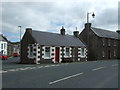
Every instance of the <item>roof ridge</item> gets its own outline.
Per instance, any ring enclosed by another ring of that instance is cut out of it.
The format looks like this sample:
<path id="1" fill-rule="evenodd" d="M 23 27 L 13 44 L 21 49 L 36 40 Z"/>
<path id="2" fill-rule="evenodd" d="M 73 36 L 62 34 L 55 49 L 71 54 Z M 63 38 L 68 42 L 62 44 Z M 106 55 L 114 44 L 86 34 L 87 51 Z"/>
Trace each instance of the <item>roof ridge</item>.
<path id="1" fill-rule="evenodd" d="M 118 39 L 118 33 L 116 32 L 103 29 L 92 27 L 91 28 L 91 29 L 97 36 L 102 37 L 114 39 Z"/>
<path id="2" fill-rule="evenodd" d="M 104 31 L 113 32 L 117 33 L 115 31 L 111 31 L 107 29 L 98 28 L 94 27 L 90 27 L 93 28 L 103 30 Z"/>
<path id="3" fill-rule="evenodd" d="M 53 34 L 62 35 L 60 33 L 48 32 L 43 31 L 31 30 L 37 32 L 48 33 Z M 75 35 L 66 34 L 64 35 L 62 36 L 73 36 Z"/>
<path id="4" fill-rule="evenodd" d="M 63 35 L 55 33 L 48 32 L 38 31 L 33 30 L 32 35 L 36 40 L 39 44 L 49 46 L 53 45 L 52 46 L 56 45 L 54 46 L 58 45 L 56 46 L 76 46 L 76 47 L 80 46 L 81 48 L 81 46 L 85 47 L 86 46 L 82 43 L 81 39 L 80 41 L 78 37 L 77 39 L 74 35 Z"/>

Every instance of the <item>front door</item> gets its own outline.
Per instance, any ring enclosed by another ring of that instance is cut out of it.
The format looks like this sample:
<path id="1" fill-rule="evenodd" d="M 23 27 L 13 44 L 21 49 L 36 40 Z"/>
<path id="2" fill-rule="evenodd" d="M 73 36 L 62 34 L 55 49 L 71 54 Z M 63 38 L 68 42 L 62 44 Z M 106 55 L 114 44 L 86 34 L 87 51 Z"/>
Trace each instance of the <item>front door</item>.
<path id="1" fill-rule="evenodd" d="M 109 49 L 108 54 L 108 59 L 111 59 L 111 53 Z"/>
<path id="2" fill-rule="evenodd" d="M 59 62 L 59 47 L 56 47 L 55 54 L 55 61 L 58 62 Z"/>

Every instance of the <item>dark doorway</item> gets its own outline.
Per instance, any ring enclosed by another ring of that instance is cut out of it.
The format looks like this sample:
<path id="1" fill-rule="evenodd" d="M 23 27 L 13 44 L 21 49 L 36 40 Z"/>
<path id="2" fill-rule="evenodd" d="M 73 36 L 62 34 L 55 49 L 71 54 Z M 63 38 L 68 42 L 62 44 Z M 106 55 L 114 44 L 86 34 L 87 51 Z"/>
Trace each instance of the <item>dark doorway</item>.
<path id="1" fill-rule="evenodd" d="M 111 59 L 111 52 L 112 51 L 108 50 L 108 59 Z"/>
<path id="2" fill-rule="evenodd" d="M 73 48 L 72 51 L 73 55 L 72 53 L 73 57 L 73 61 L 78 61 L 78 48 Z"/>
<path id="3" fill-rule="evenodd" d="M 55 54 L 55 61 L 58 62 L 59 62 L 59 56 L 60 52 L 59 51 L 59 47 L 56 47 Z"/>

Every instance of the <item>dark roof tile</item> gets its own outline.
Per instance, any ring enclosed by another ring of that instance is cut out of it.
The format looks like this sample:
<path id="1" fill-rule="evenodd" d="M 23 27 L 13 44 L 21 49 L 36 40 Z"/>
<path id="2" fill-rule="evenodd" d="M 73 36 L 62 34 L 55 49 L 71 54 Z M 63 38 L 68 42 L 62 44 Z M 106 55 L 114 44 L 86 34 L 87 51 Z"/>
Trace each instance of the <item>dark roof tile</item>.
<path id="1" fill-rule="evenodd" d="M 119 36 L 120 38 L 120 35 L 116 32 L 106 30 L 98 28 L 91 27 L 92 31 L 96 33 L 94 34 L 96 34 L 100 37 L 110 38 L 114 39 L 118 39 Z"/>
<path id="2" fill-rule="evenodd" d="M 68 35 L 64 35 L 53 33 L 38 31 L 34 31 L 33 29 L 32 33 L 33 37 L 37 40 L 38 43 L 42 45 L 55 46 L 78 46 L 79 47 L 80 46 L 85 47 L 85 45 L 79 40 L 81 39 L 74 37 L 76 36 Z"/>

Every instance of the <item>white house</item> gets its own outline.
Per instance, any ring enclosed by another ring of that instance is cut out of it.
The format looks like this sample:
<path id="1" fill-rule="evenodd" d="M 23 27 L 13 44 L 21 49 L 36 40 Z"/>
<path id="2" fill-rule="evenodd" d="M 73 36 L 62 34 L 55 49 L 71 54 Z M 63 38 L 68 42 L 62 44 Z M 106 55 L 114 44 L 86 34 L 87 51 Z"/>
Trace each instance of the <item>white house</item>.
<path id="1" fill-rule="evenodd" d="M 3 36 L 3 34 L 0 34 L 0 54 L 4 54 L 7 55 L 7 41 L 6 37 Z"/>

